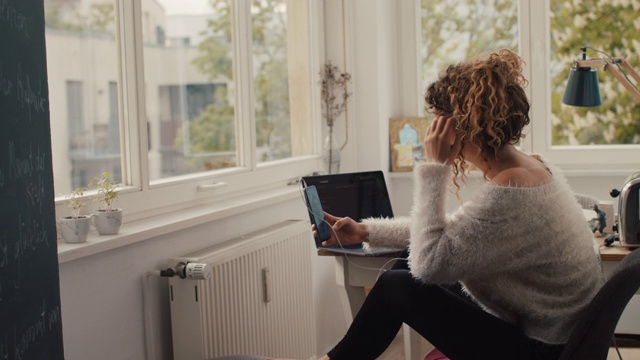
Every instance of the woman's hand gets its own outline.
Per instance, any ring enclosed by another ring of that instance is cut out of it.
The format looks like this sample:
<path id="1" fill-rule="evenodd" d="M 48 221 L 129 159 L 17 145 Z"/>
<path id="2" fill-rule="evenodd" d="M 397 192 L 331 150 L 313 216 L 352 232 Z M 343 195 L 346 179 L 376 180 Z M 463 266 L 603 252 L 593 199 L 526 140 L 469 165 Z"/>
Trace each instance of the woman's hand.
<path id="1" fill-rule="evenodd" d="M 323 246 L 327 246 L 335 244 L 340 244 L 344 245 L 361 243 L 367 239 L 368 233 L 367 226 L 348 217 L 336 217 L 326 212 L 324 212 L 325 219 L 330 227 L 331 238 L 322 243 Z M 314 225 L 312 228 L 314 237 L 318 236 Z"/>
<path id="2" fill-rule="evenodd" d="M 461 149 L 462 136 L 456 130 L 456 122 L 452 117 L 438 116 L 433 121 L 427 130 L 424 143 L 425 147 L 425 155 L 427 159 L 446 164 L 452 164 L 459 153 Z"/>

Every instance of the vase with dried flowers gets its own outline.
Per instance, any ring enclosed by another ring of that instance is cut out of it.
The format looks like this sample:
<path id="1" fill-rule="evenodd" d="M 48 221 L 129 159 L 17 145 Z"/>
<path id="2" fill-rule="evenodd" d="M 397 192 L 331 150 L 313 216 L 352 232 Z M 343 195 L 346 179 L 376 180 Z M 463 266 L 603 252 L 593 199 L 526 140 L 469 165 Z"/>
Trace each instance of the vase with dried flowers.
<path id="1" fill-rule="evenodd" d="M 341 157 L 340 152 L 342 148 L 338 145 L 333 131 L 336 120 L 342 113 L 346 111 L 348 100 L 352 94 L 348 91 L 348 85 L 351 79 L 351 75 L 346 72 L 341 72 L 340 69 L 329 61 L 322 67 L 320 72 L 321 100 L 322 115 L 325 120 L 328 127 L 328 134 L 323 147 L 323 156 L 328 173 L 330 174 L 339 172 Z"/>

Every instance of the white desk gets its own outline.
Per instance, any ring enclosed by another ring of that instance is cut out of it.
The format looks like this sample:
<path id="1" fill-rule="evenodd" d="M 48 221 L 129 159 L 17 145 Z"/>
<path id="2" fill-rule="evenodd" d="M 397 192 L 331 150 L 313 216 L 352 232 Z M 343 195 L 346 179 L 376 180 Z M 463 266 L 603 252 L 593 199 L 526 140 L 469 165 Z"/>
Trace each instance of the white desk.
<path id="1" fill-rule="evenodd" d="M 336 281 L 340 288 L 340 299 L 347 318 L 353 319 L 358 312 L 366 297 L 365 288 L 369 288 L 373 286 L 381 272 L 381 268 L 389 269 L 393 266 L 394 262 L 393 258 L 400 256 L 400 253 L 374 257 L 366 257 L 350 256 L 346 257 L 342 255 L 321 250 L 318 250 L 318 255 L 325 256 L 335 256 Z M 426 354 L 422 354 L 420 350 L 420 342 L 421 336 L 407 325 L 403 324 L 405 360 L 423 360 Z"/>
<path id="2" fill-rule="evenodd" d="M 395 261 L 389 261 L 401 253 L 374 257 L 345 256 L 321 250 L 317 250 L 319 256 L 333 256 L 335 259 L 336 281 L 340 287 L 341 299 L 346 318 L 353 319 L 362 305 L 366 297 L 365 288 L 373 286 L 379 276 L 381 268 L 390 269 Z M 405 360 L 423 360 L 425 355 L 420 352 L 420 335 L 405 324 L 403 324 Z M 609 273 L 630 251 L 617 242 L 611 247 L 602 247 L 600 252 L 605 273 Z M 603 244 L 604 238 L 594 238 L 596 248 Z M 640 334 L 640 329 L 636 330 L 634 325 L 631 331 L 626 329 L 625 333 Z M 624 312 L 637 312 L 636 306 L 632 305 Z"/>

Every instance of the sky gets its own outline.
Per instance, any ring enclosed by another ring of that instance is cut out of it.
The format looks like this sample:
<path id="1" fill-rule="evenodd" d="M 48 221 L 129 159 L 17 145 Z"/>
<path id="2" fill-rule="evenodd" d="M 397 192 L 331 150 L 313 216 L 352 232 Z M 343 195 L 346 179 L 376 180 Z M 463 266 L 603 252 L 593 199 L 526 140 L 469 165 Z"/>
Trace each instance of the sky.
<path id="1" fill-rule="evenodd" d="M 167 15 L 188 14 L 202 14 L 211 12 L 211 7 L 208 0 L 156 0 L 166 9 Z"/>

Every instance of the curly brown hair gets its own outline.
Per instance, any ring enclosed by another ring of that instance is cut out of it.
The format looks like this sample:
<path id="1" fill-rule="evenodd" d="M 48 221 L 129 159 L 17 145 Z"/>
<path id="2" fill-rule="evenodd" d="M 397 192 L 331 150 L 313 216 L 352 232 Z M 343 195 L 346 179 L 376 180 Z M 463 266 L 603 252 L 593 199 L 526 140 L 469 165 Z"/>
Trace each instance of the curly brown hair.
<path id="1" fill-rule="evenodd" d="M 456 128 L 463 136 L 462 146 L 473 143 L 478 149 L 483 159 L 495 158 L 499 149 L 505 144 L 515 144 L 523 137 L 522 130 L 530 122 L 529 114 L 530 105 L 524 90 L 528 83 L 522 73 L 524 61 L 511 50 L 503 49 L 476 59 L 450 66 L 440 74 L 439 79 L 427 87 L 425 97 L 427 112 L 440 116 L 448 116 L 457 120 Z M 464 157 L 460 151 L 454 164 L 454 182 L 459 189 L 456 179 L 459 173 L 465 174 Z"/>

